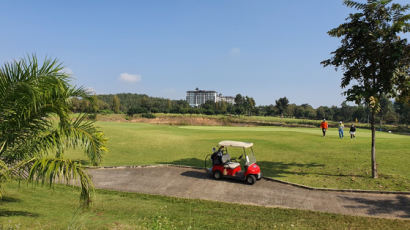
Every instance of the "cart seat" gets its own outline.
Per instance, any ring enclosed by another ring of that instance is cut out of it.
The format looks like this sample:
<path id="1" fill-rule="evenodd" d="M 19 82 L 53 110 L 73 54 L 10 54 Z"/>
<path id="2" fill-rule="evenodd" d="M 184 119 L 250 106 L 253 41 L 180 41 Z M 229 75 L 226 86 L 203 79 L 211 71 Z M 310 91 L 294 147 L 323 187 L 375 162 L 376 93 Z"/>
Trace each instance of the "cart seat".
<path id="1" fill-rule="evenodd" d="M 239 164 L 241 163 L 233 162 L 229 162 L 225 164 L 224 167 L 226 168 L 233 169 L 241 165 Z"/>

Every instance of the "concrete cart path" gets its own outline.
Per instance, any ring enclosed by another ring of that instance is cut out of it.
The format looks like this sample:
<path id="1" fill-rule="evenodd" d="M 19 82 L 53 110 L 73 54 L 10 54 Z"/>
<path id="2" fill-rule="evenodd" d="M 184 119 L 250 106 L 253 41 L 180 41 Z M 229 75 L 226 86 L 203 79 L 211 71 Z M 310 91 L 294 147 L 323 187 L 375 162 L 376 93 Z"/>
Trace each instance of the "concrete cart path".
<path id="1" fill-rule="evenodd" d="M 271 207 L 280 207 L 318 211 L 351 215 L 367 216 L 389 218 L 401 218 L 410 219 L 410 195 L 405 195 L 338 192 L 310 190 L 263 179 L 250 186 L 238 181 L 226 179 L 217 181 L 211 178 L 204 170 L 169 166 L 162 166 L 160 167 L 120 168 L 111 168 L 89 169 L 91 175 L 96 188 L 161 195 L 236 203 L 257 205 Z"/>

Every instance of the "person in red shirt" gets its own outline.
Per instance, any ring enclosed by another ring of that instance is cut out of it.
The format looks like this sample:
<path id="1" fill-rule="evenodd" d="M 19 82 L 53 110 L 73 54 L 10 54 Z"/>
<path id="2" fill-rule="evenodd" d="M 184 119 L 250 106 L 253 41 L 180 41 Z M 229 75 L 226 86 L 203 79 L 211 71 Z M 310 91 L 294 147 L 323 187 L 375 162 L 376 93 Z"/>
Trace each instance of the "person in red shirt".
<path id="1" fill-rule="evenodd" d="M 326 132 L 328 128 L 328 123 L 324 118 L 320 125 L 321 128 L 323 133 L 323 138 L 326 134 Z"/>

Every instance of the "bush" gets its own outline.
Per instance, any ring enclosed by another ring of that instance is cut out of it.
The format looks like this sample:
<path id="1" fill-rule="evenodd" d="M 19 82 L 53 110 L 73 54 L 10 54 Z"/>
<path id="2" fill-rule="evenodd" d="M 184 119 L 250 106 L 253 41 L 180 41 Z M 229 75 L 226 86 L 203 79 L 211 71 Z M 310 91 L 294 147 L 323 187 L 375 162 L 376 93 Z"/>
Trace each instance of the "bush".
<path id="1" fill-rule="evenodd" d="M 127 115 L 132 116 L 135 114 L 138 114 L 147 113 L 147 110 L 145 108 L 141 107 L 134 107 L 130 108 L 127 112 Z"/>
<path id="2" fill-rule="evenodd" d="M 87 115 L 87 119 L 92 120 L 96 120 L 97 116 L 97 114 L 96 113 L 92 113 Z"/>
<path id="3" fill-rule="evenodd" d="M 157 117 L 153 114 L 151 113 L 143 113 L 141 116 L 141 117 L 146 118 L 152 119 Z"/>
<path id="4" fill-rule="evenodd" d="M 103 109 L 105 110 L 100 110 L 99 113 L 102 114 L 106 115 L 107 114 L 113 114 L 114 112 L 113 111 L 108 109 Z"/>

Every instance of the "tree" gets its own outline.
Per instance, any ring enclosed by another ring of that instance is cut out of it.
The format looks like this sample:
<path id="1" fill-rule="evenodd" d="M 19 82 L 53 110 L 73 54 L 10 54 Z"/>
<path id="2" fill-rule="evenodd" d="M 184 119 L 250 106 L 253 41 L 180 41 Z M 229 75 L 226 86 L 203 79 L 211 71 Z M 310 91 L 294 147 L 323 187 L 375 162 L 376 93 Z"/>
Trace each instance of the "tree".
<path id="1" fill-rule="evenodd" d="M 399 114 L 399 122 L 403 123 L 408 125 L 410 122 L 410 95 L 406 98 L 408 99 L 402 98 L 401 100 L 395 101 L 394 105 L 395 109 Z"/>
<path id="2" fill-rule="evenodd" d="M 114 95 L 112 105 L 113 103 L 112 109 L 114 112 L 115 113 L 119 113 L 120 111 L 120 100 L 117 95 Z"/>
<path id="3" fill-rule="evenodd" d="M 237 94 L 235 97 L 234 102 L 235 102 L 234 106 L 234 110 L 235 114 L 240 115 L 244 113 L 245 109 L 244 107 L 245 101 L 244 97 L 240 94 Z"/>
<path id="4" fill-rule="evenodd" d="M 303 105 L 299 106 L 303 108 L 303 117 L 305 118 L 314 119 L 316 116 L 316 111 L 311 105 L 307 104 L 301 104 Z"/>
<path id="5" fill-rule="evenodd" d="M 333 37 L 341 38 L 341 46 L 332 53 L 332 57 L 322 62 L 325 67 L 332 65 L 337 68 L 341 67 L 344 71 L 340 87 L 348 89 L 343 93 L 348 101 L 353 101 L 358 104 L 364 102 L 370 106 L 370 120 L 372 135 L 371 153 L 372 177 L 378 178 L 376 163 L 375 152 L 375 116 L 379 112 L 381 95 L 385 95 L 389 97 L 394 97 L 409 92 L 410 48 L 407 39 L 400 38 L 397 34 L 409 32 L 410 26 L 408 22 L 410 16 L 406 13 L 410 7 L 409 5 L 391 4 L 392 0 L 367 0 L 367 3 L 360 3 L 349 0 L 345 0 L 344 4 L 359 11 L 348 16 L 346 22 L 329 31 L 328 34 Z"/>
<path id="6" fill-rule="evenodd" d="M 285 111 L 286 111 L 289 104 L 289 100 L 285 97 L 281 98 L 279 98 L 279 99 L 275 101 L 276 105 L 276 108 L 280 111 L 278 112 L 282 115 L 280 116 L 283 117 Z"/>
<path id="7" fill-rule="evenodd" d="M 391 122 L 396 120 L 398 120 L 394 118 L 395 115 L 392 101 L 391 101 L 384 95 L 383 94 L 381 98 L 380 99 L 380 103 L 379 101 L 380 107 L 379 117 L 380 121 L 380 130 L 382 127 L 382 123 L 385 122 Z"/>
<path id="8" fill-rule="evenodd" d="M 83 88 L 72 87 L 69 83 L 70 78 L 63 70 L 62 65 L 55 60 L 45 59 L 42 64 L 38 63 L 37 58 L 33 56 L 6 64 L 0 68 L 0 124 L 0 183 L 9 174 L 10 170 L 29 169 L 29 181 L 38 181 L 52 183 L 56 180 L 68 180 L 79 178 L 81 189 L 80 200 L 87 206 L 90 202 L 90 195 L 93 187 L 90 179 L 79 161 L 64 158 L 64 149 L 69 148 L 83 147 L 86 155 L 93 165 L 99 164 L 106 149 L 105 144 L 106 140 L 102 132 L 95 127 L 93 122 L 86 119 L 86 115 L 80 115 L 74 119 L 70 116 L 71 102 L 77 98 L 91 98 Z"/>
<path id="9" fill-rule="evenodd" d="M 246 96 L 245 99 L 246 108 L 247 112 L 247 115 L 250 116 L 252 115 L 252 112 L 255 108 L 255 104 L 256 106 L 255 100 L 251 97 Z"/>
<path id="10" fill-rule="evenodd" d="M 96 95 L 92 95 L 90 99 L 90 108 L 89 112 L 93 113 L 97 113 L 98 112 L 100 108 L 99 107 L 98 99 Z"/>

